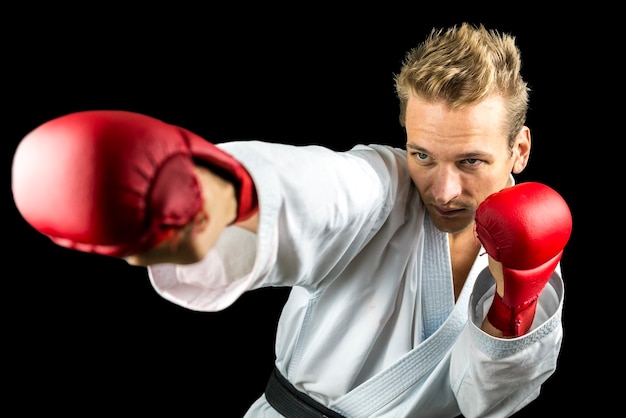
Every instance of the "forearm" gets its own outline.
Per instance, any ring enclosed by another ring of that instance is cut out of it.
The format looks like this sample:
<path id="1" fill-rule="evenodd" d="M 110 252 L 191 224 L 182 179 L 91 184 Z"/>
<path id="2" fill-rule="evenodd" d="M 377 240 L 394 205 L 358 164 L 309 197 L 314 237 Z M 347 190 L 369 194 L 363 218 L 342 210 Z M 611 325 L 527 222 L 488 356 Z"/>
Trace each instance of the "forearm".
<path id="1" fill-rule="evenodd" d="M 489 268 L 496 281 L 497 289 L 487 316 L 487 323 L 483 326 L 486 332 L 492 333 L 494 328 L 502 331 L 502 335 L 509 337 L 518 337 L 527 333 L 533 322 L 539 295 L 557 267 L 570 236 L 572 224 L 571 214 L 566 202 L 556 191 L 541 183 L 529 182 L 506 188 L 491 195 L 481 203 L 476 212 L 476 233 L 490 259 Z"/>
<path id="2" fill-rule="evenodd" d="M 467 337 L 474 339 L 473 344 L 477 349 L 468 350 L 466 345 L 458 347 L 453 354 L 451 373 L 451 381 L 457 383 L 453 388 L 461 412 L 467 417 L 484 416 L 510 416 L 524 407 L 538 396 L 542 386 L 549 377 L 553 375 L 557 367 L 557 361 L 562 339 L 561 330 L 555 330 L 541 339 L 541 343 L 531 343 L 524 337 L 520 340 L 498 340 L 497 344 L 491 339 L 489 348 L 485 341 L 478 341 L 469 329 Z M 458 356 L 462 351 L 468 354 L 462 356 Z"/>
<path id="3" fill-rule="evenodd" d="M 529 332 L 517 338 L 497 338 L 485 332 L 481 327 L 494 295 L 494 283 L 492 275 L 486 271 L 481 272 L 474 284 L 469 309 L 469 323 L 455 344 L 451 366 L 451 381 L 461 409 L 466 416 L 504 416 L 521 408 L 520 402 L 530 401 L 533 395 L 548 378 L 555 372 L 562 341 L 562 313 L 564 297 L 564 284 L 558 267 L 540 295 L 533 326 Z M 485 411 L 493 405 L 497 405 L 498 410 Z"/>
<path id="4" fill-rule="evenodd" d="M 234 225 L 238 226 L 248 231 L 253 233 L 257 233 L 259 224 L 259 219 L 258 210 L 256 213 L 246 220 L 235 223 Z"/>
<path id="5" fill-rule="evenodd" d="M 496 294 L 494 294 L 494 300 L 496 297 L 496 295 L 501 298 L 504 293 L 504 282 L 502 269 L 502 265 L 490 256 L 488 256 L 489 270 L 493 277 L 495 281 L 496 285 Z M 485 316 L 481 326 L 482 330 L 492 336 L 501 338 L 505 338 L 504 334 L 502 330 L 495 327 L 489 320 L 488 316 Z"/>

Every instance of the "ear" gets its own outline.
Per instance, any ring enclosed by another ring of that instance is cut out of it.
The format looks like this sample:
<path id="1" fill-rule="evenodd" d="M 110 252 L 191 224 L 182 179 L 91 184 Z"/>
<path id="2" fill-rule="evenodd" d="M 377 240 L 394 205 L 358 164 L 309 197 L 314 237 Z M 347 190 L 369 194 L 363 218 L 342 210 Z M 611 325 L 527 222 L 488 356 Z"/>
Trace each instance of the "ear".
<path id="1" fill-rule="evenodd" d="M 531 143 L 531 139 L 530 130 L 527 126 L 523 126 L 520 130 L 515 139 L 515 142 L 513 148 L 513 155 L 514 163 L 513 161 L 512 171 L 514 174 L 518 174 L 522 172 L 525 168 L 528 162 L 530 155 Z"/>

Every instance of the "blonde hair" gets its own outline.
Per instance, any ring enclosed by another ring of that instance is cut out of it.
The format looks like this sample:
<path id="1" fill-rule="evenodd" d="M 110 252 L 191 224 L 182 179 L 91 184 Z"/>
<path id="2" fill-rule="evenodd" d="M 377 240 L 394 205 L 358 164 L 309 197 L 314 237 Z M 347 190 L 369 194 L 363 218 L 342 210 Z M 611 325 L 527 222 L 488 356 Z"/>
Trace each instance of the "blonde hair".
<path id="1" fill-rule="evenodd" d="M 530 89 L 521 74 L 521 55 L 513 36 L 486 29 L 483 25 L 475 26 L 466 23 L 446 29 L 433 29 L 424 42 L 406 53 L 400 73 L 394 76 L 396 93 L 400 101 L 400 125 L 405 126 L 407 102 L 411 94 L 415 94 L 429 101 L 444 101 L 452 109 L 476 103 L 493 94 L 501 95 L 505 100 L 507 111 L 505 127 L 511 144 L 517 134 L 526 122 Z"/>

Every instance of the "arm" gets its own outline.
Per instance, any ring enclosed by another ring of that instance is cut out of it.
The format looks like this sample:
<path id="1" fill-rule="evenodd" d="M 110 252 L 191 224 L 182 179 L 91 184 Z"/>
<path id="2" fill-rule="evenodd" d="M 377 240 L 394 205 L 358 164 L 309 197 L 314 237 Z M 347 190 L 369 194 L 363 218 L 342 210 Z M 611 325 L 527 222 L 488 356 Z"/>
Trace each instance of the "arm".
<path id="1" fill-rule="evenodd" d="M 230 155 L 211 143 L 184 129 L 141 114 L 122 111 L 85 111 L 65 115 L 44 123 L 29 133 L 19 144 L 14 157 L 12 169 L 12 187 L 15 203 L 22 216 L 37 230 L 61 246 L 104 255 L 122 257 L 149 251 L 166 242 L 189 227 L 204 228 L 209 236 L 204 245 L 208 249 L 226 226 L 235 223 L 254 229 L 254 218 L 258 204 L 254 185 L 246 170 Z"/>
<path id="2" fill-rule="evenodd" d="M 502 264 L 500 263 L 490 256 L 488 256 L 489 269 L 495 281 L 496 285 L 496 294 L 493 298 L 498 297 L 500 301 L 504 293 L 504 280 Z M 496 328 L 489 320 L 488 316 L 486 316 L 483 321 L 481 328 L 482 330 L 495 337 L 499 337 L 501 338 L 505 337 L 504 332 L 500 329 Z"/>
<path id="3" fill-rule="evenodd" d="M 200 214 L 195 232 L 198 238 L 195 258 L 200 261 L 214 246 L 226 227 L 231 225 L 238 226 L 252 233 L 256 233 L 258 229 L 258 210 L 254 210 L 252 214 L 245 212 L 245 216 L 240 216 L 238 212 L 242 206 L 240 202 L 242 198 L 238 196 L 236 183 L 215 173 L 210 169 L 203 166 L 196 166 L 195 170 L 204 198 L 203 209 Z M 250 194 L 255 190 L 249 189 L 245 198 L 250 199 Z"/>
<path id="4" fill-rule="evenodd" d="M 456 342 L 451 361 L 451 374 L 455 395 L 464 416 L 510 416 L 538 397 L 543 384 L 556 370 L 563 335 L 561 319 L 564 289 L 558 263 L 571 233 L 571 214 L 563 199 L 553 189 L 538 183 L 521 183 L 489 196 L 478 208 L 476 214 L 476 232 L 489 258 L 489 271 L 482 272 L 476 280 L 470 303 L 471 326 L 467 327 Z M 537 312 L 539 316 L 535 329 L 530 331 Z M 496 293 L 492 296 L 490 291 L 495 281 Z M 541 294 L 541 310 L 537 309 Z"/>
<path id="5" fill-rule="evenodd" d="M 496 282 L 496 292 L 490 309 L 481 328 L 489 334 L 500 337 L 518 337 L 528 332 L 534 319 L 538 297 L 553 273 L 560 260 L 571 233 L 572 223 L 571 214 L 567 205 L 561 196 L 550 188 L 540 183 L 528 182 L 505 189 L 488 197 L 478 208 L 476 214 L 476 232 L 489 257 L 489 268 Z"/>

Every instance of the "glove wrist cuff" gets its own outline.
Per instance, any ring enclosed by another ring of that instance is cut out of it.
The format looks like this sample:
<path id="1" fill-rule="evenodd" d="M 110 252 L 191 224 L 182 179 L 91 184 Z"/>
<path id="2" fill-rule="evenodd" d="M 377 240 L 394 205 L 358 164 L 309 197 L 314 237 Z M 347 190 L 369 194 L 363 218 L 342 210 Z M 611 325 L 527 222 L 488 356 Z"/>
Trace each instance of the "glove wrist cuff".
<path id="1" fill-rule="evenodd" d="M 518 337 L 527 333 L 531 326 L 534 319 L 538 297 L 536 296 L 526 301 L 520 305 L 514 307 L 506 305 L 498 293 L 496 293 L 491 306 L 486 317 L 492 325 L 501 331 L 505 337 Z"/>
<path id="2" fill-rule="evenodd" d="M 237 200 L 238 204 L 237 213 L 237 217 L 233 223 L 240 222 L 248 219 L 258 211 L 258 200 L 255 186 L 248 172 L 240 165 L 237 170 L 237 178 L 239 182 L 237 189 Z"/>

